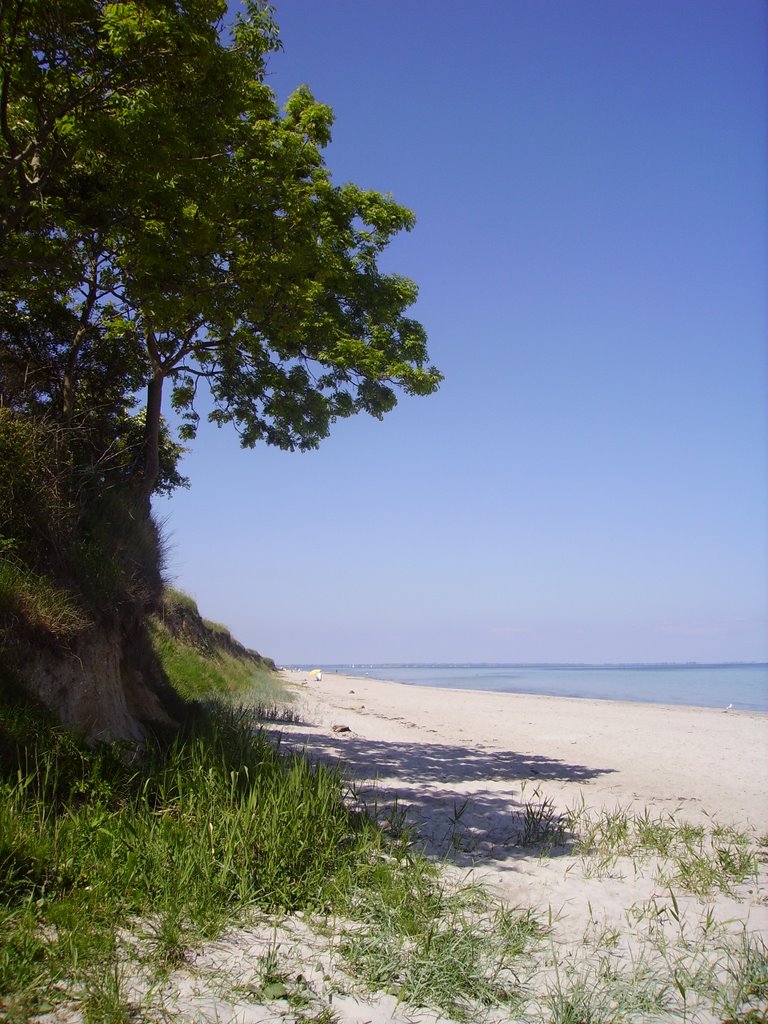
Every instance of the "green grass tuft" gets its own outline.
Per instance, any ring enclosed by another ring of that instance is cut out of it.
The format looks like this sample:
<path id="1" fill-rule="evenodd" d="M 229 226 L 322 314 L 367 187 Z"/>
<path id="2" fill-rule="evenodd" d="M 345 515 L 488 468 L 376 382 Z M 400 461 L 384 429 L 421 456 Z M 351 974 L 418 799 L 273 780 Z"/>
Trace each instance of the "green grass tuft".
<path id="1" fill-rule="evenodd" d="M 702 899 L 717 891 L 732 895 L 737 886 L 756 876 L 759 861 L 754 841 L 746 834 L 730 826 L 712 825 L 710 829 L 677 819 L 672 815 L 653 817 L 647 808 L 641 814 L 622 807 L 591 813 L 583 805 L 570 811 L 565 818 L 568 831 L 574 836 L 574 850 L 582 856 L 587 872 L 598 875 L 611 870 L 622 856 L 638 862 L 652 856 L 658 858 L 658 880 L 668 886 L 673 885 Z"/>
<path id="2" fill-rule="evenodd" d="M 54 580 L 38 573 L 10 557 L 0 555 L 0 638 L 6 637 L 10 639 L 22 623 L 25 631 L 48 633 L 60 640 L 69 639 L 81 632 L 91 624 L 88 616 L 74 600 L 71 592 L 56 584 Z"/>
<path id="3" fill-rule="evenodd" d="M 512 911 L 494 902 L 482 889 L 473 886 L 455 889 L 447 885 L 433 865 L 412 851 L 406 866 L 394 870 L 378 863 L 371 871 L 354 910 L 354 917 L 364 925 L 347 930 L 338 948 L 347 971 L 360 978 L 372 989 L 386 991 L 415 1006 L 436 1006 L 458 1020 L 475 1019 L 478 1007 L 515 1006 L 523 1001 L 518 968 L 531 947 L 544 932 L 532 913 Z"/>

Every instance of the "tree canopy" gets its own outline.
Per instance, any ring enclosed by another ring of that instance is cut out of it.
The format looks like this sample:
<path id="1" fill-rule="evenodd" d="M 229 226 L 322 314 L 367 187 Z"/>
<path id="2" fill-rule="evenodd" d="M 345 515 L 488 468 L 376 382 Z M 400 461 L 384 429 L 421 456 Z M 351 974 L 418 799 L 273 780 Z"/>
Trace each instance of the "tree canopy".
<path id="1" fill-rule="evenodd" d="M 290 450 L 315 448 L 336 419 L 363 411 L 379 418 L 396 404 L 397 392 L 424 396 L 436 390 L 441 376 L 428 362 L 424 327 L 405 313 L 417 297 L 413 281 L 380 270 L 377 257 L 396 234 L 413 226 L 414 215 L 389 196 L 332 180 L 322 152 L 331 137 L 332 113 L 302 85 L 281 111 L 265 79 L 266 60 L 280 45 L 271 8 L 252 0 L 232 25 L 225 24 L 226 4 L 213 0 L 122 0 L 0 0 L 0 403 L 17 413 L 47 417 L 64 427 L 81 427 L 92 463 L 130 483 L 148 509 L 152 491 L 179 483 L 174 463 L 179 451 L 163 430 L 164 393 L 182 420 L 181 441 L 192 439 L 199 422 L 196 400 L 205 392 L 211 422 L 234 426 L 244 447 L 262 442 Z"/>

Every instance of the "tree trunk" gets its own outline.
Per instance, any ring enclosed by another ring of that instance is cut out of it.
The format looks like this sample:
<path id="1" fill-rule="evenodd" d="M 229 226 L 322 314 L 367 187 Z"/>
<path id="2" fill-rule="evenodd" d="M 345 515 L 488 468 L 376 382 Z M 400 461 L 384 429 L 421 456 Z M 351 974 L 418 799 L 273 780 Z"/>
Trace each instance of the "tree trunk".
<path id="1" fill-rule="evenodd" d="M 160 464 L 159 455 L 159 449 L 163 385 L 164 377 L 163 372 L 156 368 L 155 374 L 149 382 L 147 389 L 147 400 L 142 472 L 141 471 L 139 495 L 148 515 L 151 507 L 151 496 L 157 482 Z"/>
<path id="2" fill-rule="evenodd" d="M 63 374 L 62 385 L 62 413 L 65 426 L 71 426 L 75 409 L 75 396 L 77 383 L 78 361 L 81 349 L 86 337 L 91 321 L 97 298 L 98 270 L 98 260 L 94 255 L 90 261 L 90 275 L 88 281 L 88 293 L 80 313 L 79 324 L 78 328 L 74 335 Z"/>
<path id="3" fill-rule="evenodd" d="M 66 426 L 71 426 L 74 414 L 75 392 L 75 381 L 78 349 L 74 345 L 70 352 L 64 372 L 62 380 L 62 415 L 63 421 Z"/>

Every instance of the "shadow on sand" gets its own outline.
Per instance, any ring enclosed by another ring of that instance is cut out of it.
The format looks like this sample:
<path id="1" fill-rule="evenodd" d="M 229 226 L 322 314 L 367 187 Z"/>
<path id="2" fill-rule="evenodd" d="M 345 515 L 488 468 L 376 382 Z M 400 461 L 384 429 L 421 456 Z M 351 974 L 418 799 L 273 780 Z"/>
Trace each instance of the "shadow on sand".
<path id="1" fill-rule="evenodd" d="M 547 845 L 550 855 L 569 853 L 572 844 L 560 818 L 566 807 L 555 807 L 537 785 L 550 780 L 588 785 L 593 778 L 614 772 L 613 768 L 596 768 L 513 751 L 486 751 L 480 748 L 440 743 L 375 741 L 346 733 L 337 735 L 323 731 L 297 731 L 281 737 L 282 746 L 304 750 L 310 758 L 340 765 L 354 792 L 358 804 L 379 820 L 398 827 L 404 824 L 415 826 L 430 855 L 446 857 L 463 867 L 483 861 L 513 861 L 534 855 Z"/>

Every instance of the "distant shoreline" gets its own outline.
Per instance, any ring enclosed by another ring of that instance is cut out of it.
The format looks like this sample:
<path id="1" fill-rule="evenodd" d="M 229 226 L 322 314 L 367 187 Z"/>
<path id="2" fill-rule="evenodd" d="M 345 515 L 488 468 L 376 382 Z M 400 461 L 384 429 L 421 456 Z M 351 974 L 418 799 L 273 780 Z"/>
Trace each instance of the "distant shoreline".
<path id="1" fill-rule="evenodd" d="M 459 668 L 509 668 L 580 669 L 596 670 L 605 669 L 684 669 L 695 668 L 706 669 L 747 667 L 768 669 L 768 662 L 758 661 L 694 662 L 605 662 L 599 663 L 577 662 L 410 662 L 359 662 L 353 663 L 333 662 L 321 663 L 322 668 L 329 671 L 342 670 L 359 671 L 363 669 L 392 668 L 438 669 Z M 310 671 L 310 665 L 317 666 L 318 662 L 306 663 L 292 662 L 289 670 Z"/>
<path id="2" fill-rule="evenodd" d="M 650 665 L 598 666 L 550 664 L 434 663 L 325 665 L 322 670 L 329 674 L 353 675 L 424 688 L 567 698 L 682 707 L 697 707 L 721 710 L 768 713 L 768 663 L 743 663 Z"/>

